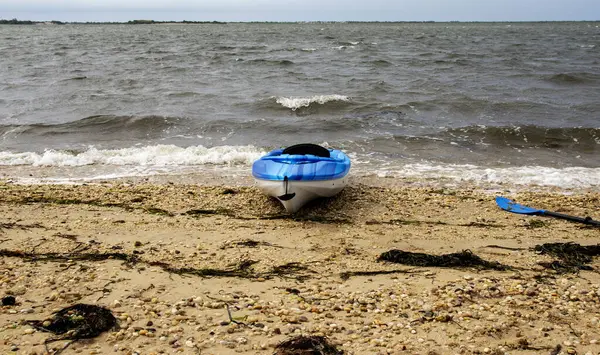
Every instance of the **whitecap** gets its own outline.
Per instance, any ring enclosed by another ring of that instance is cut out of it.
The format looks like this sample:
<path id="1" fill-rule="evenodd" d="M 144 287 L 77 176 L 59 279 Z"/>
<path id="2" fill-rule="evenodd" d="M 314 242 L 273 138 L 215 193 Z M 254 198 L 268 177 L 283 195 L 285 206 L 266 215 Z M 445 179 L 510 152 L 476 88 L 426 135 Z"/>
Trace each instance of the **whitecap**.
<path id="1" fill-rule="evenodd" d="M 285 107 L 294 110 L 294 111 L 300 108 L 310 106 L 312 103 L 323 104 L 334 101 L 342 101 L 346 102 L 350 101 L 349 97 L 342 95 L 335 94 L 331 95 L 318 95 L 310 97 L 276 97 L 276 103 L 280 104 Z"/>
<path id="2" fill-rule="evenodd" d="M 122 166 L 126 165 L 139 166 L 183 166 L 206 165 L 234 165 L 238 164 L 249 165 L 266 152 L 251 146 L 219 146 L 208 148 L 201 146 L 180 147 L 173 145 L 152 145 L 150 146 L 140 146 L 117 149 L 98 149 L 93 146 L 82 152 L 78 152 L 54 150 L 47 150 L 41 153 L 35 152 L 24 152 L 16 153 L 4 151 L 0 152 L 0 166 L 12 166 L 25 165 L 41 167 L 72 167 L 92 165 L 107 165 Z"/>

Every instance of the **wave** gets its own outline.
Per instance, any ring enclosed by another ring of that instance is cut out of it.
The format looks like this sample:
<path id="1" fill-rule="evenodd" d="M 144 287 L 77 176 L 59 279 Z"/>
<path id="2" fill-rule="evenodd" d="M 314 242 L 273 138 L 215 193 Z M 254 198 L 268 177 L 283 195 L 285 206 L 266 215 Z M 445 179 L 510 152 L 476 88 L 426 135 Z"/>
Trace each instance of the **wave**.
<path id="1" fill-rule="evenodd" d="M 208 165 L 249 165 L 266 152 L 252 146 L 218 146 L 210 148 L 202 146 L 180 147 L 173 145 L 152 145 L 141 147 L 132 147 L 120 149 L 99 149 L 92 147 L 84 151 L 67 151 L 47 150 L 42 153 L 32 152 L 17 153 L 4 151 L 0 151 L 0 166 L 11 166 L 24 165 L 33 166 L 72 167 L 94 165 L 107 165 L 122 166 L 126 165 L 143 166 L 185 166 Z"/>
<path id="2" fill-rule="evenodd" d="M 202 94 L 198 92 L 190 91 L 183 91 L 181 92 L 170 92 L 166 94 L 167 96 L 172 97 L 181 97 L 181 98 L 185 97 L 189 97 L 202 96 Z"/>
<path id="3" fill-rule="evenodd" d="M 185 119 L 177 117 L 153 116 L 127 116 L 105 115 L 97 115 L 66 123 L 54 124 L 5 125 L 0 125 L 0 136 L 9 134 L 50 136 L 55 135 L 74 134 L 72 133 L 97 135 L 106 134 L 119 134 L 136 132 L 142 135 L 153 135 L 183 123 Z"/>
<path id="4" fill-rule="evenodd" d="M 303 136 L 311 139 L 335 141 L 349 141 L 365 135 L 371 136 L 390 131 L 403 129 L 405 125 L 416 124 L 399 111 L 370 111 L 366 113 L 351 113 L 331 115 L 316 115 L 308 119 L 293 119 L 289 120 L 267 119 L 251 119 L 244 121 L 234 121 L 226 119 L 212 120 L 196 126 L 185 133 L 193 139 L 200 137 L 209 139 L 215 142 L 219 139 L 230 139 L 238 144 L 254 144 L 258 142 L 265 142 L 264 138 L 268 131 L 268 145 L 283 145 L 296 140 Z"/>
<path id="5" fill-rule="evenodd" d="M 248 50 L 263 50 L 269 46 L 265 45 L 248 45 L 246 46 L 240 46 L 241 49 Z"/>
<path id="6" fill-rule="evenodd" d="M 181 147 L 170 145 L 154 145 L 142 147 L 133 147 L 110 150 L 102 150 L 92 147 L 82 152 L 48 150 L 42 153 L 28 152 L 20 153 L 0 152 L 0 166 L 16 166 L 36 168 L 51 168 L 44 171 L 44 181 L 58 183 L 66 181 L 83 181 L 100 178 L 107 179 L 127 176 L 168 175 L 188 172 L 211 171 L 221 174 L 232 169 L 248 176 L 251 163 L 265 153 L 262 149 L 251 146 L 220 146 L 209 148 L 201 146 Z M 570 189 L 597 188 L 600 184 L 600 168 L 570 167 L 560 168 L 532 165 L 508 167 L 489 167 L 471 164 L 456 164 L 422 161 L 416 162 L 404 159 L 393 162 L 374 159 L 370 154 L 347 151 L 353 162 L 352 175 L 362 177 L 375 176 L 389 178 L 405 179 L 411 183 L 440 185 L 454 185 L 464 183 L 471 185 L 506 189 L 520 186 L 529 190 L 532 186 L 555 187 Z M 211 170 L 202 170 L 202 166 Z"/>
<path id="7" fill-rule="evenodd" d="M 254 59 L 245 61 L 246 63 L 255 64 L 275 65 L 278 66 L 289 66 L 294 64 L 294 62 L 290 60 L 281 60 L 261 59 Z"/>
<path id="8" fill-rule="evenodd" d="M 335 102 L 350 102 L 350 98 L 347 96 L 335 94 L 333 95 L 318 95 L 310 97 L 274 97 L 276 103 L 280 105 L 293 111 L 303 108 L 308 108 L 315 105 L 324 105 L 328 103 Z"/>
<path id="9" fill-rule="evenodd" d="M 213 48 L 214 50 L 227 51 L 234 50 L 238 48 L 234 46 L 232 46 L 220 45 Z"/>
<path id="10" fill-rule="evenodd" d="M 386 60 L 380 59 L 375 60 L 371 61 L 371 64 L 376 67 L 387 67 L 392 65 L 392 63 Z"/>
<path id="11" fill-rule="evenodd" d="M 299 48 L 301 47 L 286 47 L 284 48 L 278 48 L 272 49 L 268 51 L 269 53 L 286 52 L 313 52 L 318 50 L 317 48 L 311 47 L 305 47 Z"/>
<path id="12" fill-rule="evenodd" d="M 460 184 L 465 183 L 477 185 L 497 185 L 505 189 L 510 185 L 521 186 L 528 189 L 533 185 L 548 187 L 556 187 L 568 189 L 574 189 L 591 188 L 600 186 L 600 168 L 569 167 L 565 168 L 556 168 L 540 166 L 528 166 L 501 168 L 490 168 L 469 164 L 446 164 L 424 163 L 410 163 L 396 168 L 363 170 L 363 176 L 375 175 L 379 177 L 394 178 L 415 179 L 423 183 L 429 180 L 445 180 Z M 360 168 L 354 170 L 360 172 Z"/>
<path id="13" fill-rule="evenodd" d="M 600 128 L 587 128 L 581 127 L 559 128 L 554 128 L 531 125 L 523 126 L 471 126 L 447 129 L 442 133 L 437 135 L 464 142 L 481 143 L 498 146 L 535 147 L 541 148 L 560 149 L 566 148 L 587 151 L 595 151 L 600 150 Z"/>
<path id="14" fill-rule="evenodd" d="M 88 79 L 88 77 L 86 76 L 76 76 L 78 77 L 74 77 L 67 79 L 63 80 L 65 81 L 76 81 Z"/>
<path id="15" fill-rule="evenodd" d="M 515 113 L 521 115 L 525 112 L 547 115 L 547 111 L 558 108 L 553 103 L 537 102 L 520 100 L 500 101 L 492 101 L 487 99 L 460 95 L 453 95 L 448 97 L 406 102 L 401 107 L 406 110 L 407 109 L 417 112 L 425 112 L 442 110 L 447 113 L 463 117 L 466 115 L 473 115 L 477 116 L 482 112 L 504 116 L 510 113 Z M 419 82 L 419 78 L 412 83 L 416 86 Z"/>
<path id="16" fill-rule="evenodd" d="M 598 83 L 600 80 L 600 75 L 587 72 L 578 72 L 576 73 L 561 73 L 552 75 L 548 75 L 542 76 L 543 80 L 556 84 L 570 85 L 575 84 Z"/>

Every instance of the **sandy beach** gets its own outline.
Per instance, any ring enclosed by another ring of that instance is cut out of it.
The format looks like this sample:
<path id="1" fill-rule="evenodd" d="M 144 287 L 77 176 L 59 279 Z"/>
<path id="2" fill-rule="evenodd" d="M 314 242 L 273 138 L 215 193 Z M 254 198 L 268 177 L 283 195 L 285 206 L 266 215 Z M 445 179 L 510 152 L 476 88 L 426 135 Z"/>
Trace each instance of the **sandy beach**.
<path id="1" fill-rule="evenodd" d="M 80 302 L 109 308 L 119 321 L 118 328 L 69 345 L 62 354 L 273 354 L 278 343 L 299 335 L 322 335 L 346 354 L 600 354 L 600 291 L 599 260 L 593 260 L 578 272 L 561 272 L 539 265 L 556 259 L 532 250 L 537 244 L 562 242 L 592 245 L 600 243 L 600 229 L 556 219 L 511 214 L 501 210 L 494 203 L 495 191 L 465 187 L 445 188 L 355 181 L 337 197 L 314 202 L 293 216 L 286 215 L 281 205 L 250 186 L 239 186 L 139 181 L 73 185 L 22 185 L 0 181 L 0 296 L 15 295 L 17 304 L 0 307 L 0 353 L 44 354 L 44 341 L 54 335 L 31 328 L 24 320 L 45 320 L 55 311 Z M 578 216 L 600 217 L 600 192 L 525 191 L 506 195 L 528 205 Z M 468 250 L 494 267 L 420 267 L 377 260 L 382 253 L 392 250 L 439 255 Z M 62 349 L 68 340 L 49 342 L 48 349 Z"/>

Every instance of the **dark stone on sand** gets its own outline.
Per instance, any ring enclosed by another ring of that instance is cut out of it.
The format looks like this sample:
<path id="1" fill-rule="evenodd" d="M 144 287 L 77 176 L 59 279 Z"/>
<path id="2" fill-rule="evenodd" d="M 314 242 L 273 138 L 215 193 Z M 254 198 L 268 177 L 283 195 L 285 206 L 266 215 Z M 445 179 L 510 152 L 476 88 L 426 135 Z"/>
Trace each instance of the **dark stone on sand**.
<path id="1" fill-rule="evenodd" d="M 16 300 L 14 296 L 6 296 L 2 298 L 2 305 L 5 306 L 11 306 L 16 304 Z"/>

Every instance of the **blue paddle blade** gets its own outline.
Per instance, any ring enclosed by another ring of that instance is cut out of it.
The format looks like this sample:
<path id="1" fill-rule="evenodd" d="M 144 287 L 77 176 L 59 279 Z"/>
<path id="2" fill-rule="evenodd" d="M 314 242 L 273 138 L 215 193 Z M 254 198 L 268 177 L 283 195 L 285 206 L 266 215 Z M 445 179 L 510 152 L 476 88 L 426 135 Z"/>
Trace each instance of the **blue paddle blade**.
<path id="1" fill-rule="evenodd" d="M 514 213 L 532 215 L 540 215 L 545 213 L 545 210 L 536 209 L 518 204 L 506 198 L 498 196 L 496 200 L 497 205 L 504 210 Z"/>

